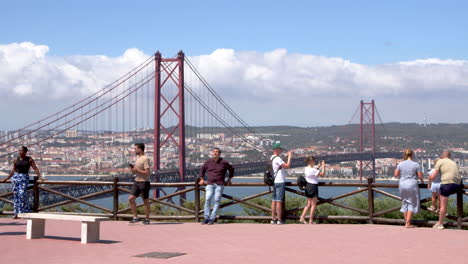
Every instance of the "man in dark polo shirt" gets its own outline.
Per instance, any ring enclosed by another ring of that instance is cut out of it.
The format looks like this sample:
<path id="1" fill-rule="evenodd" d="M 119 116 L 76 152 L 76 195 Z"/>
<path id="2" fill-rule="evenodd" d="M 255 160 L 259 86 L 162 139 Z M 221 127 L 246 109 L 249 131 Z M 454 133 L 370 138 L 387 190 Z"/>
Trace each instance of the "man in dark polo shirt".
<path id="1" fill-rule="evenodd" d="M 221 151 L 219 148 L 214 148 L 212 152 L 212 158 L 206 161 L 200 170 L 200 185 L 207 184 L 206 189 L 205 203 L 204 210 L 204 220 L 201 224 L 208 224 L 210 225 L 214 223 L 220 204 L 224 187 L 231 184 L 231 179 L 234 175 L 234 169 L 227 161 L 220 157 Z M 225 181 L 225 175 L 228 170 L 229 172 L 229 177 L 227 181 Z M 214 197 L 214 202 L 213 209 L 210 215 L 210 208 L 213 201 Z M 204 180 L 205 174 L 207 174 L 207 181 Z"/>

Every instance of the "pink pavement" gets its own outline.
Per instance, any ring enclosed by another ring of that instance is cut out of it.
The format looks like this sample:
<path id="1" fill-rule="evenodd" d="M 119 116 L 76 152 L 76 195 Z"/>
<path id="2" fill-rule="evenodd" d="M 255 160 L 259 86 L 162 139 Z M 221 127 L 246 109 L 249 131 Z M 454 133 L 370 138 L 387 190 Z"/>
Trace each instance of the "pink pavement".
<path id="1" fill-rule="evenodd" d="M 77 263 L 83 264 L 104 263 L 218 263 L 222 264 L 237 263 L 372 263 L 380 264 L 391 263 L 468 263 L 465 253 L 468 248 L 468 232 L 464 230 L 436 230 L 429 228 L 406 229 L 401 226 L 377 225 L 335 225 L 323 224 L 313 225 L 293 224 L 281 225 L 259 224 L 217 224 L 209 226 L 192 223 L 153 222 L 149 225 L 135 224 L 131 225 L 122 221 L 101 222 L 101 243 L 80 244 L 80 223 L 67 221 L 46 221 L 45 239 L 26 240 L 26 221 L 0 218 L 0 246 L 2 250 L 0 257 L 0 263 L 36 263 L 60 264 Z M 156 251 L 161 252 L 179 252 L 187 254 L 169 259 L 139 258 L 133 256 Z"/>

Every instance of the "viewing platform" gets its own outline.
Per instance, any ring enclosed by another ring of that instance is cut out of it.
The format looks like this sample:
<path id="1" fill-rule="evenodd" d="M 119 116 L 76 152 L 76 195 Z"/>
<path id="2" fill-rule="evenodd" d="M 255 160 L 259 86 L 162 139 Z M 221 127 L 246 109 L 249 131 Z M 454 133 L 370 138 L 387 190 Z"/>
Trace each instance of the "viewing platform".
<path id="1" fill-rule="evenodd" d="M 383 264 L 389 263 L 466 263 L 465 251 L 468 243 L 468 234 L 466 230 L 449 229 L 437 230 L 430 228 L 419 228 L 407 229 L 401 226 L 358 224 L 316 224 L 312 225 L 296 224 L 275 225 L 267 224 L 224 224 L 204 225 L 197 223 L 162 222 L 152 221 L 150 225 L 136 224 L 129 224 L 125 221 L 113 221 L 103 222 L 101 226 L 101 235 L 99 243 L 80 244 L 80 222 L 50 220 L 47 225 L 44 238 L 30 240 L 26 240 L 26 220 L 15 220 L 8 218 L 0 218 L 0 236 L 2 243 L 2 263 L 65 263 L 69 264 L 118 263 L 239 263 L 375 263 Z M 135 256 L 154 252 L 165 253 L 181 253 L 181 255 L 166 259 L 137 257 Z"/>

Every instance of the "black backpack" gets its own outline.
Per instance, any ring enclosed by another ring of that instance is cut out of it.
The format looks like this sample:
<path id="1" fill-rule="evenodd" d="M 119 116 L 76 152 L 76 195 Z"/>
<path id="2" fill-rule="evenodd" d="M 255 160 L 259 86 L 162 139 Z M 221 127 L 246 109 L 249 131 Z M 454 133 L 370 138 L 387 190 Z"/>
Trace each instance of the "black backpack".
<path id="1" fill-rule="evenodd" d="M 297 184 L 300 190 L 303 191 L 305 190 L 307 183 L 307 182 L 304 176 L 303 175 L 299 175 L 297 178 Z"/>
<path id="2" fill-rule="evenodd" d="M 281 165 L 279 168 L 274 174 L 273 171 L 273 163 L 272 165 L 273 160 L 278 156 L 274 156 L 268 163 L 266 170 L 264 173 L 264 183 L 269 186 L 273 186 L 274 185 L 274 181 L 277 174 L 281 168 Z"/>

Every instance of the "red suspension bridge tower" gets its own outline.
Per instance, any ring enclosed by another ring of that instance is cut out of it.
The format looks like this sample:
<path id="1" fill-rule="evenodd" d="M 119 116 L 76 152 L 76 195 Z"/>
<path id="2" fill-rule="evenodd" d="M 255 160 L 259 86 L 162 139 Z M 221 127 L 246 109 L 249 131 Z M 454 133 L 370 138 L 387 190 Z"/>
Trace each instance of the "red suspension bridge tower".
<path id="1" fill-rule="evenodd" d="M 161 158 L 161 149 L 170 142 L 174 143 L 178 150 L 178 168 L 180 180 L 184 182 L 186 173 L 185 158 L 185 120 L 184 97 L 184 53 L 180 50 L 176 58 L 162 58 L 160 51 L 155 54 L 155 102 L 154 125 L 154 150 L 153 154 L 154 166 L 155 171 L 160 170 Z M 170 113 L 175 116 L 176 124 L 164 124 L 162 119 Z M 163 130 L 165 137 L 161 140 L 161 133 Z M 177 89 L 174 96 L 174 89 Z"/>
<path id="2" fill-rule="evenodd" d="M 374 99 L 370 103 L 366 103 L 361 100 L 360 105 L 360 152 L 363 154 L 359 164 L 359 173 L 361 181 L 363 176 L 369 178 L 375 179 L 375 154 L 376 150 L 375 129 L 375 109 L 376 111 Z M 370 158 L 363 158 L 368 156 L 364 154 L 370 154 Z"/>

